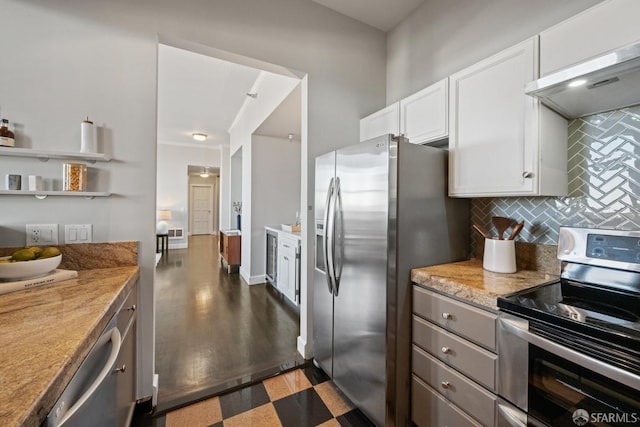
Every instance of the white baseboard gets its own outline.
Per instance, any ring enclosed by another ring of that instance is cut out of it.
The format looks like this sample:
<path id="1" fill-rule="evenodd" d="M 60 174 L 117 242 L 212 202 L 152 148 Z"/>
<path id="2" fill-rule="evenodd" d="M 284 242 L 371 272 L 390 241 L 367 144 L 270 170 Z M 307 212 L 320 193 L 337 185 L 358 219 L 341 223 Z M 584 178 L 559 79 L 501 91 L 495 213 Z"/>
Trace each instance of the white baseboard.
<path id="1" fill-rule="evenodd" d="M 297 351 L 301 354 L 304 359 L 309 359 L 313 356 L 307 343 L 302 337 L 303 336 L 298 336 L 297 339 Z"/>
<path id="2" fill-rule="evenodd" d="M 263 275 L 250 276 L 242 266 L 241 266 L 239 270 L 239 272 L 242 278 L 247 284 L 251 285 L 262 284 L 267 282 L 266 277 L 266 275 L 262 274 Z"/>
<path id="3" fill-rule="evenodd" d="M 152 406 L 154 409 L 157 405 L 158 392 L 159 382 L 159 377 L 158 373 L 153 375 L 152 388 Z"/>
<path id="4" fill-rule="evenodd" d="M 188 243 L 169 243 L 169 249 L 184 249 L 188 248 Z"/>

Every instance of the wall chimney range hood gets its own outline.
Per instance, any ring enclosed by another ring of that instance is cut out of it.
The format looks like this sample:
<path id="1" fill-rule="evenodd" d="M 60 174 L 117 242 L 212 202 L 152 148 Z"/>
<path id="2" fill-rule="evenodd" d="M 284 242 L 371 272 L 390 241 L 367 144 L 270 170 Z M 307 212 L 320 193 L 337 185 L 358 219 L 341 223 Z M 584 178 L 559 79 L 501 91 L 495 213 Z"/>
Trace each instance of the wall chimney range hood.
<path id="1" fill-rule="evenodd" d="M 570 119 L 640 104 L 640 41 L 620 49 L 549 74 L 526 85 L 525 90 L 527 94 L 537 97 L 545 105 L 568 119 Z"/>

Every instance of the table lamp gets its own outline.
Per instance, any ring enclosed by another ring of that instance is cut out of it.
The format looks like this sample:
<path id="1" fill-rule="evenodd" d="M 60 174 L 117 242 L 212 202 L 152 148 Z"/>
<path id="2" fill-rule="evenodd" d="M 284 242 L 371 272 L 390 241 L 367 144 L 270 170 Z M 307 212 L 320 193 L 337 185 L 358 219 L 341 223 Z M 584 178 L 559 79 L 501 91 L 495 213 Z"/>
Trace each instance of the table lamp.
<path id="1" fill-rule="evenodd" d="M 171 210 L 167 209 L 162 209 L 158 211 L 158 217 L 159 221 L 157 224 L 157 228 L 156 230 L 157 234 L 167 234 L 168 232 L 168 225 L 166 221 L 171 219 L 172 218 L 171 214 Z"/>

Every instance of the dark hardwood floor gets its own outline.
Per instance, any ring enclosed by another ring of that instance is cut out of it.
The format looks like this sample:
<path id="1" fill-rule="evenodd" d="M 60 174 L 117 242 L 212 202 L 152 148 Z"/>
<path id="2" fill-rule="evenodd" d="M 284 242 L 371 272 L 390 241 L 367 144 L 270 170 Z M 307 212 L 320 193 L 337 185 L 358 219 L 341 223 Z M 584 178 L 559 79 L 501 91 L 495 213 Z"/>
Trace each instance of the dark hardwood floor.
<path id="1" fill-rule="evenodd" d="M 220 265 L 216 236 L 194 236 L 189 238 L 189 249 L 171 250 L 163 256 L 157 266 L 155 281 L 156 313 L 156 371 L 159 376 L 158 411 L 162 412 L 220 392 L 304 362 L 296 350 L 296 340 L 299 333 L 299 318 L 297 310 L 268 284 L 248 286 L 236 273 L 228 274 Z"/>

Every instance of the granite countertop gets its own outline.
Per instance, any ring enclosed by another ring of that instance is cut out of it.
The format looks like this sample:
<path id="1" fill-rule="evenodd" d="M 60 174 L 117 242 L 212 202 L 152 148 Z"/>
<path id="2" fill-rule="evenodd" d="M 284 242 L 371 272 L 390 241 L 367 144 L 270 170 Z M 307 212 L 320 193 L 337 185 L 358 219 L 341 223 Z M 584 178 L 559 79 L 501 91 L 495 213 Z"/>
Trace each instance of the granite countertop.
<path id="1" fill-rule="evenodd" d="M 136 283 L 139 276 L 139 268 L 135 266 L 81 270 L 77 278 L 26 290 L 0 295 L 0 407 L 0 426 L 39 426 L 42 422 L 119 306 Z"/>
<path id="2" fill-rule="evenodd" d="M 497 298 L 512 293 L 545 283 L 557 279 L 559 276 L 528 270 L 520 270 L 512 274 L 495 273 L 484 270 L 480 259 L 413 269 L 411 273 L 411 280 L 416 283 L 441 292 L 493 310 L 498 310 Z"/>

